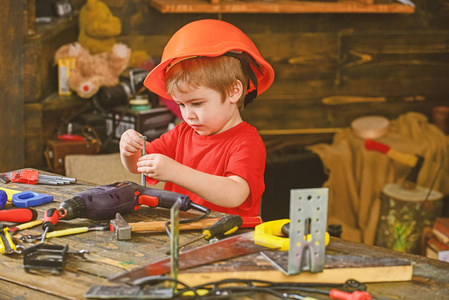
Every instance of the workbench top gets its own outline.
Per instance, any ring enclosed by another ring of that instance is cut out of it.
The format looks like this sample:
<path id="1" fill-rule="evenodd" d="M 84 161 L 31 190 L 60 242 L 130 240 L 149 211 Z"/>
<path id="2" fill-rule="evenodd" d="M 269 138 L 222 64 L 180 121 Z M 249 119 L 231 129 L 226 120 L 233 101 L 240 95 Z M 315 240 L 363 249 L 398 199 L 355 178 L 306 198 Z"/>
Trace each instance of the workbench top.
<path id="1" fill-rule="evenodd" d="M 64 237 L 46 239 L 46 243 L 69 246 L 70 251 L 88 250 L 87 259 L 69 255 L 65 269 L 61 274 L 28 273 L 23 268 L 23 258 L 21 254 L 0 255 L 0 299 L 82 299 L 92 285 L 116 285 L 107 281 L 107 278 L 167 257 L 165 253 L 169 246 L 169 237 L 165 232 L 157 233 L 133 233 L 131 241 L 117 241 L 111 231 L 92 231 Z M 375 295 L 375 299 L 449 299 L 449 264 L 419 256 L 396 252 L 386 249 L 350 242 L 332 237 L 327 249 L 343 254 L 360 254 L 364 256 L 406 258 L 412 260 L 413 270 L 413 277 L 411 281 L 384 283 L 374 283 L 368 284 L 368 291 Z M 35 207 L 41 219 L 46 210 L 53 207 L 57 208 L 60 202 L 70 199 L 74 194 L 95 187 L 91 183 L 79 181 L 75 184 L 59 186 L 18 184 L 16 183 L 0 184 L 1 187 L 23 191 L 27 190 L 54 195 L 54 202 Z M 170 219 L 170 210 L 150 208 L 142 206 L 138 210 L 123 216 L 127 222 L 157 221 L 166 221 Z M 100 222 L 95 220 L 77 219 L 68 221 L 60 221 L 56 226 L 56 230 L 86 226 Z M 198 235 L 198 232 L 190 231 L 180 231 L 180 243 Z M 15 234 L 42 234 L 41 225 Z M 192 217 L 191 213 L 180 212 L 180 218 Z M 27 247 L 31 245 L 16 240 L 17 244 L 21 244 Z M 319 299 L 329 299 L 323 296 L 313 296 Z M 13 223 L 1 222 L 9 226 L 15 225 Z M 8 203 L 6 208 L 12 208 L 11 203 Z"/>

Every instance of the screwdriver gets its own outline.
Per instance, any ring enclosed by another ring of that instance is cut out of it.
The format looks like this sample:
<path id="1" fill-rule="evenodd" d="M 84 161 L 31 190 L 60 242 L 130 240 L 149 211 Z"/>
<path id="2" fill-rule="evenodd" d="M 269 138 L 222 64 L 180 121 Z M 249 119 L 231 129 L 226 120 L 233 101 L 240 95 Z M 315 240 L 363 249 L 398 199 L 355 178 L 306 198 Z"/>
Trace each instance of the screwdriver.
<path id="1" fill-rule="evenodd" d="M 0 221 L 3 221 L 19 223 L 29 222 L 35 220 L 37 220 L 36 219 L 38 215 L 37 211 L 31 208 L 12 208 L 14 209 L 1 210 L 0 213 Z"/>
<path id="2" fill-rule="evenodd" d="M 179 250 L 180 249 L 195 242 L 204 238 L 207 240 L 214 238 L 230 235 L 236 231 L 241 227 L 243 222 L 242 218 L 238 215 L 228 215 L 225 217 L 220 219 L 215 223 L 212 226 L 203 228 L 202 235 L 195 238 L 179 246 Z"/>
<path id="3" fill-rule="evenodd" d="M 59 210 L 58 210 L 54 208 L 50 208 L 45 212 L 44 217 L 44 221 L 42 225 L 44 232 L 42 235 L 41 242 L 42 244 L 45 240 L 46 236 L 49 231 L 53 231 L 56 224 L 59 220 L 60 216 Z"/>

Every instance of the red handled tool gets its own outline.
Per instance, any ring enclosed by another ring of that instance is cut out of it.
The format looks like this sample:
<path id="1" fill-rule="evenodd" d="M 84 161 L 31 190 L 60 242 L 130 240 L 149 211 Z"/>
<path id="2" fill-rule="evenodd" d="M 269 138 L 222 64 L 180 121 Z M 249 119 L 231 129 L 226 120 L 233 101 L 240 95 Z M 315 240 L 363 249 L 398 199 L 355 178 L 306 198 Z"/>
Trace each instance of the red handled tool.
<path id="1" fill-rule="evenodd" d="M 333 289 L 329 291 L 329 296 L 331 299 L 346 300 L 370 300 L 373 298 L 372 297 L 368 292 L 364 291 L 355 291 L 351 293 L 343 291 L 337 289 Z"/>
<path id="2" fill-rule="evenodd" d="M 50 208 L 45 212 L 44 217 L 44 222 L 42 225 L 44 232 L 41 239 L 41 243 L 43 243 L 46 237 L 47 233 L 54 230 L 54 226 L 56 225 L 60 218 L 60 214 L 58 210 L 54 208 Z"/>
<path id="3" fill-rule="evenodd" d="M 421 169 L 424 161 L 424 157 L 401 152 L 391 148 L 387 145 L 376 141 L 370 140 L 366 140 L 364 145 L 367 150 L 373 150 L 378 151 L 385 154 L 390 158 L 397 161 L 412 167 L 412 169 L 403 181 L 402 186 L 407 189 L 414 189 L 416 188 L 418 176 Z"/>
<path id="4" fill-rule="evenodd" d="M 27 169 L 26 170 L 22 170 L 19 172 L 12 172 L 11 179 L 12 182 L 19 183 L 36 184 L 38 180 L 39 175 L 37 170 L 33 170 Z"/>
<path id="5" fill-rule="evenodd" d="M 415 155 L 410 154 L 401 152 L 391 148 L 387 145 L 373 140 L 366 140 L 364 145 L 366 150 L 372 150 L 380 152 L 385 154 L 392 159 L 410 166 L 410 167 L 414 167 L 417 163 L 419 158 Z"/>
<path id="6" fill-rule="evenodd" d="M 14 209 L 1 210 L 0 213 L 0 221 L 14 222 L 17 223 L 23 223 L 32 221 L 36 219 L 38 215 L 37 211 L 33 209 L 29 208 L 12 208 Z"/>
<path id="7" fill-rule="evenodd" d="M 24 169 L 19 172 L 13 172 L 9 173 L 11 177 L 11 181 L 16 183 L 37 184 L 62 185 L 76 183 L 76 178 L 73 178 L 58 176 L 40 174 L 37 170 L 28 169 Z"/>
<path id="8" fill-rule="evenodd" d="M 79 135 L 67 134 L 61 134 L 60 136 L 59 134 L 57 138 L 60 140 L 67 141 L 84 141 L 85 139 L 85 137 Z"/>

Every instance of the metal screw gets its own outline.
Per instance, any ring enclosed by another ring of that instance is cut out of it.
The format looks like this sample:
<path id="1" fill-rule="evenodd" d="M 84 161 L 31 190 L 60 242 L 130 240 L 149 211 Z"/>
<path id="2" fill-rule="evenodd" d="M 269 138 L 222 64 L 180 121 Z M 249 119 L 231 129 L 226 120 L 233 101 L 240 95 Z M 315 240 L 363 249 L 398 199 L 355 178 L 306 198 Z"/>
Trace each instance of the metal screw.
<path id="1" fill-rule="evenodd" d="M 142 136 L 140 137 L 143 141 L 143 146 L 141 154 L 142 156 L 146 155 L 145 142 L 147 138 L 146 136 Z M 141 181 L 141 185 L 146 186 L 146 177 L 142 172 Z"/>

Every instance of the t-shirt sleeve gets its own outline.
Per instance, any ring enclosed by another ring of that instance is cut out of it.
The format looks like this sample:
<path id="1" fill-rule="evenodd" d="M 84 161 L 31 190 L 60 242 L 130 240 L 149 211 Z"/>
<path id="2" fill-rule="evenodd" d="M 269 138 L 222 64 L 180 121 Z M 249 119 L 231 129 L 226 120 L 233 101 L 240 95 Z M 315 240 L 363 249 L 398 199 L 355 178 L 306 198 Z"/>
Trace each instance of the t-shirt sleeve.
<path id="1" fill-rule="evenodd" d="M 229 163 L 224 176 L 228 177 L 232 175 L 236 175 L 246 180 L 250 188 L 250 195 L 246 201 L 241 205 L 240 204 L 239 209 L 251 209 L 254 205 L 256 200 L 259 203 L 265 188 L 264 180 L 264 176 L 266 156 L 266 150 L 262 140 L 258 137 L 243 140 L 234 150 L 230 158 Z"/>

